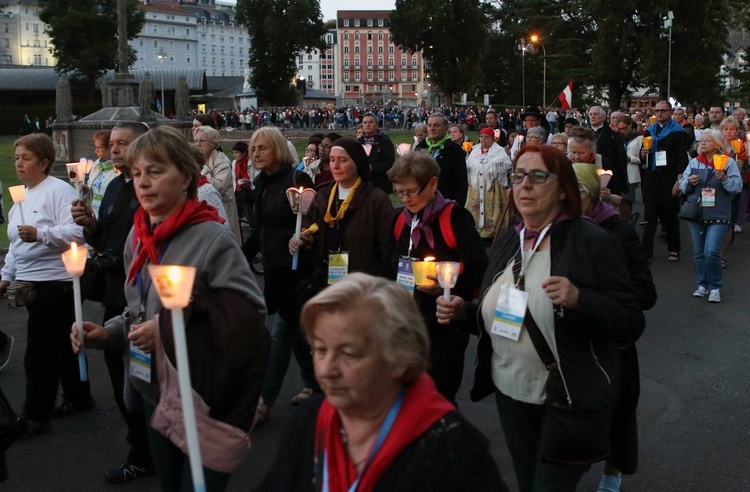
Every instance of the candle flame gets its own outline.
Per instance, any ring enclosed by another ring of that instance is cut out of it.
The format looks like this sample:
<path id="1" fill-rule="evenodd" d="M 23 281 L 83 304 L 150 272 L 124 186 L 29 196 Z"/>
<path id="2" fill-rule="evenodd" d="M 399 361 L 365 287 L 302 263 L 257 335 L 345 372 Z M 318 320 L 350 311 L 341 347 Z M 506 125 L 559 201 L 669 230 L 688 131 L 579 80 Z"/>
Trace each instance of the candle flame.
<path id="1" fill-rule="evenodd" d="M 424 258 L 424 261 L 427 262 L 435 261 L 436 258 L 432 256 L 428 256 Z"/>
<path id="2" fill-rule="evenodd" d="M 77 248 L 78 248 L 76 243 L 74 242 L 72 243 L 71 244 L 71 250 L 74 256 L 75 255 L 77 254 Z"/>

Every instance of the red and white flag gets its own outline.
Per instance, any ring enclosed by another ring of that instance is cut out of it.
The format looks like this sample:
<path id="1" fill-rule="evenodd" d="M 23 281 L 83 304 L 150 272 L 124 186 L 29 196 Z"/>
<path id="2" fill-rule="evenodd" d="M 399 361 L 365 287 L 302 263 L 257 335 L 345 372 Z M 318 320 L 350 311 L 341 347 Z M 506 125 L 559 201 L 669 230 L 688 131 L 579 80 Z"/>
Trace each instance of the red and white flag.
<path id="1" fill-rule="evenodd" d="M 563 110 L 568 110 L 572 108 L 572 93 L 573 81 L 570 81 L 564 89 L 558 96 Z"/>

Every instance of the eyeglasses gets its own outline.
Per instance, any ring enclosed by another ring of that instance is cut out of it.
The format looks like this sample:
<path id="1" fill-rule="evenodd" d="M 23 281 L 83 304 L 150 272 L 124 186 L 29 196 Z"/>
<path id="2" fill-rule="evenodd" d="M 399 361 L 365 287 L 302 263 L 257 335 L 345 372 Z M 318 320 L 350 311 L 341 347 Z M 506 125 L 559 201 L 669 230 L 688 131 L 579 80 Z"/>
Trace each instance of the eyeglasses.
<path id="1" fill-rule="evenodd" d="M 401 200 L 408 199 L 413 199 L 420 195 L 424 191 L 425 187 L 426 189 L 427 183 L 419 188 L 419 190 L 415 191 L 403 191 L 397 190 L 394 192 Z"/>
<path id="2" fill-rule="evenodd" d="M 530 183 L 535 184 L 541 184 L 546 182 L 549 177 L 556 177 L 555 174 L 539 170 L 532 170 L 528 172 L 524 172 L 516 171 L 510 174 L 511 183 L 514 185 L 518 185 L 523 182 L 524 178 L 528 176 Z"/>

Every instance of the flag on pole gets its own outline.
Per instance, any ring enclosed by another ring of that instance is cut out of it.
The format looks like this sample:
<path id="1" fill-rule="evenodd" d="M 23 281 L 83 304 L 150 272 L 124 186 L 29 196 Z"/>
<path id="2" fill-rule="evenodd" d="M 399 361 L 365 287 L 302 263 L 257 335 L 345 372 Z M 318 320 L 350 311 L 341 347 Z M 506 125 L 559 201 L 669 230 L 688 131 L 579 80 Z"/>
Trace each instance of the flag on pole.
<path id="1" fill-rule="evenodd" d="M 558 96 L 563 110 L 567 110 L 571 109 L 572 105 L 572 93 L 573 81 L 570 81 L 564 89 Z"/>

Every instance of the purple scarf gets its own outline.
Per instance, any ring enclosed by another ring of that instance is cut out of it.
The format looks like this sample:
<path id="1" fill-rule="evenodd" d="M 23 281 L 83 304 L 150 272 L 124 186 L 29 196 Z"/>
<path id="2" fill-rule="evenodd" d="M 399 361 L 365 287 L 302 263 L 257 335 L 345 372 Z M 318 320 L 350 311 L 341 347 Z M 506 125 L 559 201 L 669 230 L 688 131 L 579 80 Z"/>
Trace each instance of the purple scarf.
<path id="1" fill-rule="evenodd" d="M 554 226 L 561 222 L 575 218 L 563 211 L 560 211 L 557 215 L 552 221 L 551 226 Z M 527 228 L 524 232 L 524 239 L 537 239 L 540 235 L 542 230 L 538 231 L 531 230 Z M 525 225 L 522 219 L 513 227 L 518 235 L 523 229 Z"/>
<path id="2" fill-rule="evenodd" d="M 423 209 L 421 219 L 411 233 L 411 237 L 413 245 L 412 249 L 416 249 L 423 235 L 431 249 L 434 249 L 435 244 L 431 226 L 438 218 L 441 211 L 451 203 L 457 203 L 454 201 L 445 199 L 441 193 L 437 191 L 433 200 Z M 403 211 L 406 219 L 406 224 L 410 227 L 414 216 L 406 207 Z"/>
<path id="3" fill-rule="evenodd" d="M 610 205 L 605 203 L 600 200 L 597 200 L 588 216 L 591 220 L 597 224 L 601 224 L 605 220 L 611 217 L 619 215 L 615 209 Z"/>

